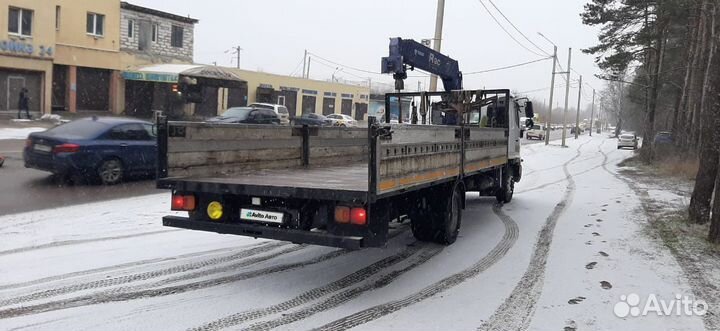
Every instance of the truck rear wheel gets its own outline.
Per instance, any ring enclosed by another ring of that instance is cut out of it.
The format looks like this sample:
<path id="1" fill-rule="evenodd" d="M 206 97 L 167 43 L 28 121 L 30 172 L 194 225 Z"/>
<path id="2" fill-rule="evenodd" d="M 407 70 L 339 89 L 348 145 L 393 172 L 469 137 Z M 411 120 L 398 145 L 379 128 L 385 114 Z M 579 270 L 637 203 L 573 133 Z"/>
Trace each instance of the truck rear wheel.
<path id="1" fill-rule="evenodd" d="M 512 171 L 510 167 L 504 167 L 502 173 L 501 182 L 501 186 L 497 189 L 496 194 L 496 200 L 500 203 L 509 203 L 512 199 L 514 192 L 514 182 L 513 175 Z"/>
<path id="2" fill-rule="evenodd" d="M 450 200 L 446 202 L 446 207 L 437 216 L 438 226 L 438 230 L 436 231 L 435 242 L 444 245 L 449 245 L 455 242 L 458 236 L 461 223 L 462 215 L 463 198 L 464 196 L 459 186 L 456 185 L 453 189 Z"/>
<path id="3" fill-rule="evenodd" d="M 426 242 L 433 241 L 435 234 L 434 218 L 435 218 L 432 207 L 425 197 L 423 197 L 418 199 L 417 206 L 410 211 L 411 229 L 414 236 L 417 240 Z"/>
<path id="4" fill-rule="evenodd" d="M 448 189 L 440 190 L 433 190 L 428 193 L 432 195 L 426 198 L 422 198 L 410 216 L 411 220 L 411 228 L 414 236 L 417 240 L 427 242 L 434 242 L 444 245 L 449 245 L 455 242 L 459 232 L 461 221 L 461 216 L 464 194 L 458 185 L 451 187 L 452 191 L 448 192 Z M 441 199 L 447 197 L 447 193 L 451 196 L 449 200 Z"/>

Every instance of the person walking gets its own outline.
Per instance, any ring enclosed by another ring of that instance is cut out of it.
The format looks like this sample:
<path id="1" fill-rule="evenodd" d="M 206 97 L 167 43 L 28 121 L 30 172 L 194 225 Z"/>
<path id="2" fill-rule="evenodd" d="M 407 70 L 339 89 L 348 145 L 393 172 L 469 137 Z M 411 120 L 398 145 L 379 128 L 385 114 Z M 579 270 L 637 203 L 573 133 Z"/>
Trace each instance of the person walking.
<path id="1" fill-rule="evenodd" d="M 31 117 L 29 113 L 29 101 L 30 103 L 29 96 L 28 97 L 29 92 L 27 88 L 23 87 L 21 90 L 19 97 L 18 106 L 18 119 L 21 119 L 21 114 L 24 109 L 27 118 L 31 120 Z"/>

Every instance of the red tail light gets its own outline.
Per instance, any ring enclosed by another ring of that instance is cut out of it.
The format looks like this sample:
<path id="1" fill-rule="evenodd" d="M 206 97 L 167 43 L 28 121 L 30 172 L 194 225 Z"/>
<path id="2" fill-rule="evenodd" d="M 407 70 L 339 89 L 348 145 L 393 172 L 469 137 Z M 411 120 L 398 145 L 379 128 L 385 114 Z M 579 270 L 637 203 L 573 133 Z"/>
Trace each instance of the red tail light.
<path id="1" fill-rule="evenodd" d="M 350 220 L 352 224 L 361 225 L 365 225 L 367 222 L 367 214 L 365 209 L 363 208 L 352 208 L 350 214 Z"/>
<path id="2" fill-rule="evenodd" d="M 76 144 L 60 144 L 62 145 L 57 145 L 53 148 L 53 152 L 54 154 L 63 153 L 74 153 L 79 152 L 80 148 L 80 146 Z"/>
<path id="3" fill-rule="evenodd" d="M 195 210 L 196 206 L 196 201 L 195 196 L 191 195 L 173 195 L 171 201 L 171 210 L 184 211 L 190 211 Z"/>

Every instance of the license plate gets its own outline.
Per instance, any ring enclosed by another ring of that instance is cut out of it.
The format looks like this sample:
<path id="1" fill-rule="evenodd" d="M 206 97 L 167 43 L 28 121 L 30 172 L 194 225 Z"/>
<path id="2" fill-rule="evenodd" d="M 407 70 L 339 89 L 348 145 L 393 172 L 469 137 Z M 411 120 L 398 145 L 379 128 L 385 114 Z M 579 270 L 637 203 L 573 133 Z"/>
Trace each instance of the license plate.
<path id="1" fill-rule="evenodd" d="M 282 223 L 284 214 L 279 212 L 273 212 L 242 208 L 240 212 L 240 218 L 246 220 L 266 222 L 277 223 Z"/>
<path id="2" fill-rule="evenodd" d="M 47 145 L 37 144 L 35 144 L 33 148 L 35 149 L 33 150 L 45 152 L 50 152 L 52 149 L 52 147 Z"/>

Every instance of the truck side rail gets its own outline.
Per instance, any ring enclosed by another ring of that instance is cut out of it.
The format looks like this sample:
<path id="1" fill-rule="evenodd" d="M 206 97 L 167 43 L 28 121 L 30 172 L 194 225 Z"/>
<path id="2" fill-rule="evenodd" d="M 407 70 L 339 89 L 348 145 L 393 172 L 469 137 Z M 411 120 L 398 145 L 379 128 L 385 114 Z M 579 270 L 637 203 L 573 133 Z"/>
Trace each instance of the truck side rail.
<path id="1" fill-rule="evenodd" d="M 168 122 L 159 126 L 158 134 L 160 178 L 217 177 L 239 176 L 250 171 L 320 166 L 340 165 L 367 161 L 369 154 L 366 128 L 315 127 L 300 127 L 236 124 L 221 124 L 197 122 Z"/>

